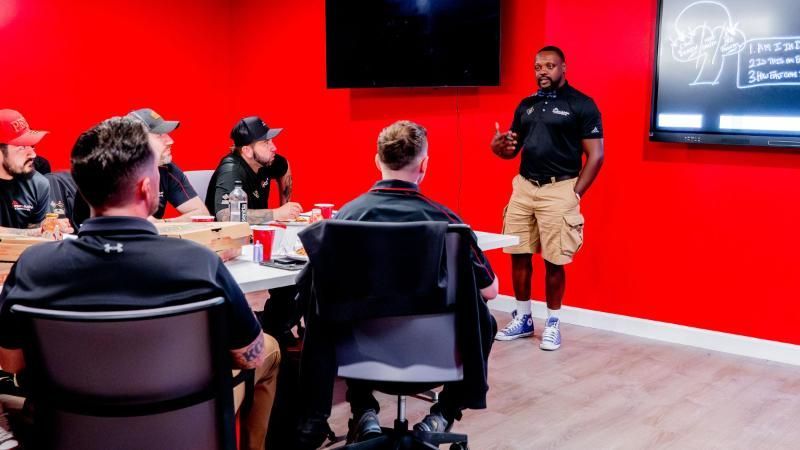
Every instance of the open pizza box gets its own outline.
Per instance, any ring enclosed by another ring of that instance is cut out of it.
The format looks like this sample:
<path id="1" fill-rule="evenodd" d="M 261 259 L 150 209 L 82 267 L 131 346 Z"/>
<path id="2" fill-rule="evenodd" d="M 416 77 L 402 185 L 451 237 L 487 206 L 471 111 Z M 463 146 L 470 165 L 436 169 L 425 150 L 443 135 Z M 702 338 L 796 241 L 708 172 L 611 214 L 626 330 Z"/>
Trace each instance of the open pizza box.
<path id="1" fill-rule="evenodd" d="M 240 255 L 242 246 L 250 244 L 251 232 L 249 224 L 242 222 L 198 222 L 176 223 L 156 223 L 155 225 L 160 235 L 176 238 L 192 240 L 201 244 L 218 253 L 223 260 L 228 260 Z"/>
<path id="2" fill-rule="evenodd" d="M 10 270 L 11 266 L 16 262 L 22 252 L 30 246 L 51 241 L 43 238 L 30 237 L 15 235 L 0 234 L 0 283 L 3 283 Z"/>

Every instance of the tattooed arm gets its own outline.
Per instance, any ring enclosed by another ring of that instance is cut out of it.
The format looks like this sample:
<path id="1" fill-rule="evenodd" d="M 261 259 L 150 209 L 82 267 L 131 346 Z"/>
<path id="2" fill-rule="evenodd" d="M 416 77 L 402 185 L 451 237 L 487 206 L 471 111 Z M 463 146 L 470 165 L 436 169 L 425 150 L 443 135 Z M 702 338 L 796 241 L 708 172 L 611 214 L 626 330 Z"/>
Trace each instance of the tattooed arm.
<path id="1" fill-rule="evenodd" d="M 287 167 L 286 173 L 281 177 L 276 180 L 277 185 L 279 189 L 280 205 L 286 204 L 291 198 L 293 187 L 293 183 L 291 171 L 291 167 Z"/>
<path id="2" fill-rule="evenodd" d="M 263 334 L 259 333 L 255 340 L 245 347 L 239 349 L 231 350 L 231 354 L 236 368 L 245 369 L 251 369 L 259 367 L 263 362 L 266 356 L 264 340 Z"/>

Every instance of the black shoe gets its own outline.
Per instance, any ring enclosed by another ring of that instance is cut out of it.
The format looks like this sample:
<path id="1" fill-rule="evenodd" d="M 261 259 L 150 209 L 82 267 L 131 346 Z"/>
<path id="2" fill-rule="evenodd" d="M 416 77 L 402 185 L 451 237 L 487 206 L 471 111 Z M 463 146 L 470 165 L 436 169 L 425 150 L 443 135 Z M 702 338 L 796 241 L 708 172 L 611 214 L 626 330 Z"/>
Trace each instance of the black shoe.
<path id="1" fill-rule="evenodd" d="M 414 425 L 413 428 L 415 431 L 428 432 L 449 432 L 453 425 L 454 421 L 455 420 L 449 421 L 439 412 L 432 412 L 424 417 L 422 421 Z"/>
<path id="2" fill-rule="evenodd" d="M 348 427 L 347 444 L 361 442 L 380 436 L 382 433 L 378 417 L 374 409 L 367 409 L 360 417 L 357 421 L 355 417 L 348 422 Z"/>
<path id="3" fill-rule="evenodd" d="M 295 446 L 298 450 L 313 450 L 319 448 L 329 438 L 332 442 L 336 437 L 330 428 L 325 418 L 310 418 L 300 423 L 298 427 Z"/>

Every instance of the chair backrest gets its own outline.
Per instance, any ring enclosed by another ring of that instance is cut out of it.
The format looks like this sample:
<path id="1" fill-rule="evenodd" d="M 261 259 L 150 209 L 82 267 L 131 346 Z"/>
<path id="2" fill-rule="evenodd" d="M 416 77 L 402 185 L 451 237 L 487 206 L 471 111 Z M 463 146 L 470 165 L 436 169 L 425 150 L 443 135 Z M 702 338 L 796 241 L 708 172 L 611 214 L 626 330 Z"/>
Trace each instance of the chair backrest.
<path id="1" fill-rule="evenodd" d="M 214 171 L 212 170 L 196 170 L 192 171 L 186 171 L 184 173 L 200 199 L 205 203 L 209 184 Z"/>
<path id="2" fill-rule="evenodd" d="M 216 298 L 182 305 L 142 310 L 101 312 L 53 310 L 14 305 L 11 311 L 23 317 L 27 337 L 24 351 L 30 388 L 35 405 L 37 448 L 67 450 L 168 448 L 173 449 L 235 449 L 234 417 L 229 356 L 225 347 L 226 337 L 223 298 Z"/>
<path id="3" fill-rule="evenodd" d="M 356 320 L 337 326 L 336 353 L 339 375 L 348 378 L 382 382 L 421 383 L 440 383 L 463 379 L 463 369 L 457 337 L 455 305 L 458 295 L 459 278 L 463 270 L 470 270 L 469 253 L 469 227 L 465 225 L 448 225 L 442 222 L 383 223 L 327 221 L 320 254 L 309 253 L 315 274 L 314 285 L 321 315 L 341 319 L 338 308 Z M 332 314 L 325 307 L 335 308 Z M 349 269 L 350 276 L 343 274 Z"/>

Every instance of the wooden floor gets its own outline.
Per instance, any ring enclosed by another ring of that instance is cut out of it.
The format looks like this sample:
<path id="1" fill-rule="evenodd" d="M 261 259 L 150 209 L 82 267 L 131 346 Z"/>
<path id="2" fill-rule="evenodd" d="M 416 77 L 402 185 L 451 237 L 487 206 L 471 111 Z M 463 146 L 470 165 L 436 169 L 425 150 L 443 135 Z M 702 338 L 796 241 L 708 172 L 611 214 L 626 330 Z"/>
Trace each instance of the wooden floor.
<path id="1" fill-rule="evenodd" d="M 792 366 L 655 341 L 562 323 L 562 348 L 555 352 L 545 352 L 538 349 L 543 324 L 537 321 L 535 338 L 495 343 L 490 360 L 490 389 L 487 410 L 465 412 L 464 419 L 456 424 L 453 431 L 468 434 L 471 450 L 554 449 L 800 449 L 800 368 Z M 349 407 L 343 398 L 343 385 L 339 384 L 330 424 L 338 435 L 346 433 Z M 394 397 L 377 394 L 381 404 L 381 423 L 390 427 L 396 411 Z M 412 397 L 407 404 L 409 421 L 413 424 L 426 414 L 430 404 Z M 494 312 L 501 327 L 511 318 L 507 313 Z"/>

